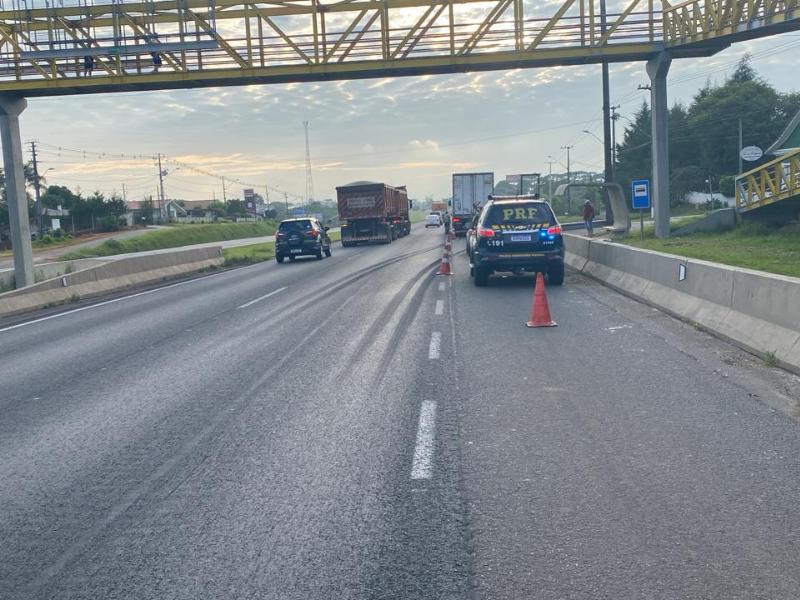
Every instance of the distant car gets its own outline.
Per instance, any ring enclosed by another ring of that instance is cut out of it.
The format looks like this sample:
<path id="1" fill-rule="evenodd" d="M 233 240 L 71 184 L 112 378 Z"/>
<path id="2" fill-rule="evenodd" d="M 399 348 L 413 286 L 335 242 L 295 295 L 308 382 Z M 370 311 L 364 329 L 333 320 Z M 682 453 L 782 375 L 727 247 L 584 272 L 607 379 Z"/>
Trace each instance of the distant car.
<path id="1" fill-rule="evenodd" d="M 319 261 L 325 256 L 330 257 L 332 253 L 331 248 L 331 241 L 328 235 L 329 227 L 323 227 L 316 218 L 307 218 L 300 218 L 288 219 L 281 222 L 276 233 L 275 252 L 275 258 L 278 263 L 283 263 L 284 259 L 288 257 L 290 261 L 294 261 L 298 256 L 315 256 Z"/>
<path id="2" fill-rule="evenodd" d="M 436 212 L 430 212 L 426 217 L 426 228 L 431 227 L 440 227 L 442 224 L 442 220 L 440 214 Z"/>
<path id="3" fill-rule="evenodd" d="M 495 197 L 487 202 L 475 222 L 474 232 L 468 240 L 471 271 L 476 286 L 486 286 L 491 274 L 497 272 L 509 272 L 519 275 L 525 272 L 541 272 L 546 275 L 549 285 L 562 285 L 564 278 L 564 247 L 561 227 L 548 203 L 531 197 L 521 197 L 499 198 Z"/>

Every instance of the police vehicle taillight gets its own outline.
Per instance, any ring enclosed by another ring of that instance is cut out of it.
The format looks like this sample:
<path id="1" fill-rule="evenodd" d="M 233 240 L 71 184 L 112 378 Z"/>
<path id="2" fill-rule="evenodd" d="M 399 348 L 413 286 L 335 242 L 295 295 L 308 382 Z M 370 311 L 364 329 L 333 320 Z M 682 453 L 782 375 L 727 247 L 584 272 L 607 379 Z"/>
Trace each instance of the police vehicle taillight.
<path id="1" fill-rule="evenodd" d="M 494 237 L 495 233 L 492 229 L 479 226 L 477 229 L 477 235 L 480 237 Z"/>
<path id="2" fill-rule="evenodd" d="M 549 235 L 554 235 L 561 234 L 562 232 L 562 227 L 559 225 L 554 225 L 556 226 L 549 227 L 547 231 L 548 236 Z"/>

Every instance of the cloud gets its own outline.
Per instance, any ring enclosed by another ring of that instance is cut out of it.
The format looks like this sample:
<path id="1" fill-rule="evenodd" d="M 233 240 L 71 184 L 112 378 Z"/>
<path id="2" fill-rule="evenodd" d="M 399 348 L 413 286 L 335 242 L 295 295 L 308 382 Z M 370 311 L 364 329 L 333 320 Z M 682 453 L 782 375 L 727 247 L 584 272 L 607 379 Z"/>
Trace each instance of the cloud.
<path id="1" fill-rule="evenodd" d="M 430 139 L 422 140 L 414 139 L 409 142 L 410 146 L 416 149 L 423 150 L 439 150 L 439 144 L 435 141 Z"/>

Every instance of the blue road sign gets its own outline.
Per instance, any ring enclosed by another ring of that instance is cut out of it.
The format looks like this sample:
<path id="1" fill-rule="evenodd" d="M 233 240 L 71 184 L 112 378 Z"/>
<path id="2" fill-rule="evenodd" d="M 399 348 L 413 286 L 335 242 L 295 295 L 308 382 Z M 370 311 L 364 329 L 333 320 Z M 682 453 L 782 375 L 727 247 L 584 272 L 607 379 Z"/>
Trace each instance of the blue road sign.
<path id="1" fill-rule="evenodd" d="M 631 184 L 632 188 L 632 208 L 635 210 L 642 210 L 650 208 L 650 184 L 649 180 L 644 179 L 642 180 L 633 180 Z"/>

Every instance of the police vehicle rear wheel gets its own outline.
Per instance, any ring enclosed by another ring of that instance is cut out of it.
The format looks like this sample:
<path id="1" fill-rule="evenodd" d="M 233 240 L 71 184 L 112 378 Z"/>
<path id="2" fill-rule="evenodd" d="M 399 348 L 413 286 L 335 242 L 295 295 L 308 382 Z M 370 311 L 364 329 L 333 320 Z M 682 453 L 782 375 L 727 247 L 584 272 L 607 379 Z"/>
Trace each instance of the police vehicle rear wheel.
<path id="1" fill-rule="evenodd" d="M 478 287 L 482 287 L 488 285 L 488 279 L 490 274 L 488 270 L 484 268 L 476 267 L 473 270 L 473 277 L 474 285 Z"/>
<path id="2" fill-rule="evenodd" d="M 284 262 L 284 258 L 286 258 L 282 255 L 276 255 L 276 262 L 280 264 Z"/>
<path id="3" fill-rule="evenodd" d="M 565 269 L 563 263 L 558 263 L 560 264 L 550 266 L 548 269 L 547 276 L 548 284 L 553 285 L 562 285 L 564 280 L 565 274 Z"/>

